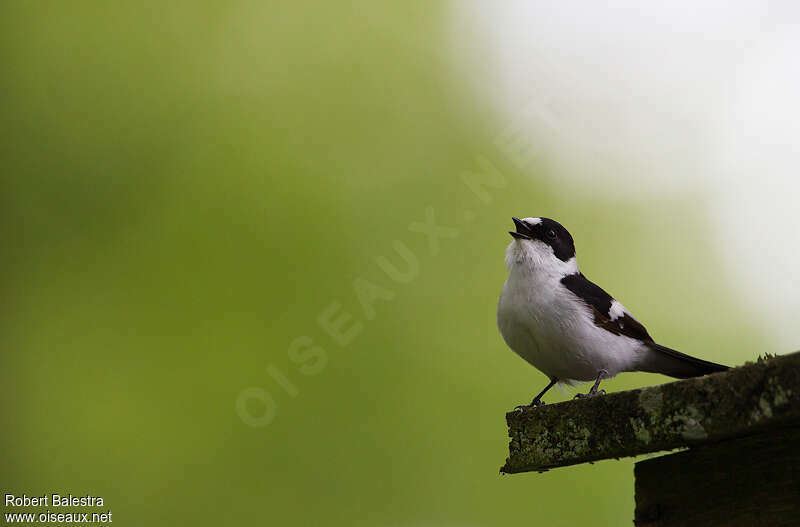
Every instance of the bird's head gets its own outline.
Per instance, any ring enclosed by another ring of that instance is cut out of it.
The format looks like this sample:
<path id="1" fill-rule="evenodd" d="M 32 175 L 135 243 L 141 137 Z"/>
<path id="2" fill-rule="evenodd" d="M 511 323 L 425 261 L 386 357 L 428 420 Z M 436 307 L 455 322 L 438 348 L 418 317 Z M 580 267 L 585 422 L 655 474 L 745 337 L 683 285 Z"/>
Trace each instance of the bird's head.
<path id="1" fill-rule="evenodd" d="M 561 224 L 554 220 L 542 217 L 530 217 L 522 219 L 512 217 L 516 230 L 509 232 L 513 239 L 507 250 L 506 263 L 509 269 L 517 265 L 523 265 L 542 271 L 547 271 L 562 275 L 571 274 L 577 272 L 577 266 L 574 242 L 572 236 Z"/>

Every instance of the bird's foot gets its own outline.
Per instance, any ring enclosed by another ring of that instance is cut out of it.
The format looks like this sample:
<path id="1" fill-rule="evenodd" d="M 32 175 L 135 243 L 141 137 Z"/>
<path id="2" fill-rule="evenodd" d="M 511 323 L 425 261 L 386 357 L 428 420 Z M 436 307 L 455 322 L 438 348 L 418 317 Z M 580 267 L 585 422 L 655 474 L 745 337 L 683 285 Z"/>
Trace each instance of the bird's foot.
<path id="1" fill-rule="evenodd" d="M 530 404 L 526 405 L 519 405 L 515 407 L 515 410 L 518 410 L 523 411 L 530 408 L 534 408 L 536 407 L 543 406 L 547 403 L 541 400 L 533 400 Z"/>
<path id="2" fill-rule="evenodd" d="M 606 394 L 605 390 L 599 389 L 601 390 L 595 390 L 593 389 L 591 390 L 585 394 L 581 394 L 581 393 L 576 394 L 574 398 L 579 399 L 587 398 L 597 396 L 604 395 Z"/>
<path id="3" fill-rule="evenodd" d="M 598 373 L 595 382 L 587 394 L 576 394 L 575 398 L 584 398 L 591 397 L 599 395 L 604 395 L 606 392 L 603 390 L 598 389 L 600 383 L 603 378 L 608 376 L 608 371 L 604 369 L 598 370 Z"/>

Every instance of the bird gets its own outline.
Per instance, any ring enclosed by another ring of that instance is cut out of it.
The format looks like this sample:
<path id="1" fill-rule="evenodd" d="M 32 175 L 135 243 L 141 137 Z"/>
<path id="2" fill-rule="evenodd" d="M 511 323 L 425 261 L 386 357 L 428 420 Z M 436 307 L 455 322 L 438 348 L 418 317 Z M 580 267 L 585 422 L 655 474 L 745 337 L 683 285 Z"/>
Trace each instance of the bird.
<path id="1" fill-rule="evenodd" d="M 604 290 L 584 276 L 578 266 L 574 241 L 568 230 L 555 220 L 544 217 L 530 217 L 522 219 L 512 217 L 516 230 L 508 232 L 513 238 L 506 251 L 505 260 L 508 276 L 502 288 L 497 307 L 497 324 L 504 341 L 510 349 L 549 378 L 550 382 L 529 404 L 516 407 L 522 409 L 543 405 L 542 396 L 557 383 L 573 385 L 579 382 L 595 382 L 587 393 L 574 396 L 580 398 L 601 395 L 606 392 L 599 389 L 600 382 L 623 372 L 637 371 L 658 373 L 677 378 L 689 378 L 729 370 L 727 366 L 691 356 L 655 342 L 646 329 L 624 306 Z"/>

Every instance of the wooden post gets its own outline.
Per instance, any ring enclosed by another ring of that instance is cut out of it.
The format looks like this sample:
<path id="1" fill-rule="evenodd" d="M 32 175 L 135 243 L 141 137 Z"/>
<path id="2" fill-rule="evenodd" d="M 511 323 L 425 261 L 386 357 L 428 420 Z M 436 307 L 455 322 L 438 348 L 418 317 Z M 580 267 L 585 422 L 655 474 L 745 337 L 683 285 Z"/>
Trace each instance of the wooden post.
<path id="1" fill-rule="evenodd" d="M 765 525 L 800 526 L 800 356 L 800 352 L 747 364 L 722 373 L 636 390 L 511 412 L 506 415 L 511 439 L 509 447 L 510 455 L 500 472 L 546 471 L 553 468 L 593 461 L 689 447 L 685 451 L 638 462 L 635 467 L 636 487 L 635 525 L 642 527 Z"/>

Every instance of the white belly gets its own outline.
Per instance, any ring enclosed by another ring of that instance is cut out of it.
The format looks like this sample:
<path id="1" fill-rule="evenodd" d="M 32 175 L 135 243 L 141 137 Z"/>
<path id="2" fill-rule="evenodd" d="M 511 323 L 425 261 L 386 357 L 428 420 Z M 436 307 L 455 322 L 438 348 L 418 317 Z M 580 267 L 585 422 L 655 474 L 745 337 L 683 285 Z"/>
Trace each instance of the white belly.
<path id="1" fill-rule="evenodd" d="M 503 287 L 498 305 L 497 316 L 499 330 L 508 346 L 525 360 L 551 378 L 555 377 L 560 381 L 590 381 L 596 378 L 600 370 L 606 370 L 609 378 L 633 365 L 641 347 L 637 340 L 611 333 L 594 325 L 590 309 L 576 301 L 556 277 L 549 283 L 533 280 L 530 275 L 521 277 L 513 271 Z"/>

